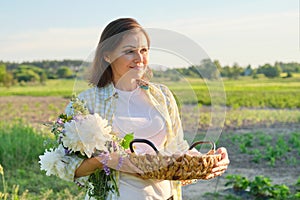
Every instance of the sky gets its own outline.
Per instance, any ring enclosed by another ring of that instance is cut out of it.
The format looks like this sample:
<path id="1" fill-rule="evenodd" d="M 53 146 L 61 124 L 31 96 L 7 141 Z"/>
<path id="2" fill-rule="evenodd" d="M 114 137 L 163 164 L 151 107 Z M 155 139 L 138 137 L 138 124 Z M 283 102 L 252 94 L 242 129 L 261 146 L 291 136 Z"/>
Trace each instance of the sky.
<path id="1" fill-rule="evenodd" d="M 52 60 L 75 59 L 86 60 L 94 50 L 98 42 L 101 32 L 108 23 L 115 19 L 122 17 L 133 17 L 145 28 L 163 29 L 172 31 L 182 35 L 199 45 L 212 60 L 219 60 L 222 66 L 237 63 L 242 66 L 250 65 L 254 67 L 268 63 L 273 64 L 277 61 L 288 62 L 300 62 L 299 9 L 299 0 L 210 0 L 167 0 L 139 1 L 135 0 L 127 1 L 111 1 L 89 0 L 85 1 L 73 0 L 0 0 L 0 60 L 14 62 L 45 60 Z M 164 52 L 153 51 L 152 56 L 157 64 L 180 66 L 187 63 L 179 56 Z"/>

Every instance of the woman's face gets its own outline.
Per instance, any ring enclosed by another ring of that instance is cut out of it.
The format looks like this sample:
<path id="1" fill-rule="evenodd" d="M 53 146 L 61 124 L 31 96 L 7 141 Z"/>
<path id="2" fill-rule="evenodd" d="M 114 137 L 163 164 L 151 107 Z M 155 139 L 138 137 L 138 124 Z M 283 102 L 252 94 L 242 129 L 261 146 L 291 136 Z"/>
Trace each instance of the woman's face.
<path id="1" fill-rule="evenodd" d="M 133 79 L 141 78 L 143 75 L 146 67 L 148 63 L 148 44 L 147 39 L 143 32 L 139 31 L 140 32 L 133 32 L 125 35 L 121 42 L 116 49 L 110 52 L 106 56 L 111 63 L 112 70 L 113 74 L 113 80 L 115 84 L 122 78 L 123 81 L 127 80 L 131 81 Z"/>

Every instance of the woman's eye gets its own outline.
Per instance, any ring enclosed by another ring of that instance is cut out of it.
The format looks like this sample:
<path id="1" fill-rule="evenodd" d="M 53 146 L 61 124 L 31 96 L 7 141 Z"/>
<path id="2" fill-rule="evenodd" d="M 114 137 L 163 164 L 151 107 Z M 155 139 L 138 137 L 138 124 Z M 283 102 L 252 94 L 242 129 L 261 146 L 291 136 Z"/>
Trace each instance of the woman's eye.
<path id="1" fill-rule="evenodd" d="M 130 54 L 134 52 L 133 50 L 127 50 L 126 49 L 125 54 Z"/>
<path id="2" fill-rule="evenodd" d="M 148 51 L 148 49 L 147 48 L 143 48 L 142 50 L 141 48 L 141 53 L 147 53 Z"/>

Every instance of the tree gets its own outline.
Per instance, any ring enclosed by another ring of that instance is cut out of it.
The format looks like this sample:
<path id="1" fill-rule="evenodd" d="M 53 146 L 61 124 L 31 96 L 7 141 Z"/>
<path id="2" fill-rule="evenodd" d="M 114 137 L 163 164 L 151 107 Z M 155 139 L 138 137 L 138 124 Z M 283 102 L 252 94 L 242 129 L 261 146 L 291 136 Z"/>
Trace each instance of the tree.
<path id="1" fill-rule="evenodd" d="M 283 72 L 287 72 L 285 73 L 292 72 L 300 72 L 300 64 L 295 62 L 285 63 L 279 62 L 275 62 L 275 66 L 278 65 L 279 65 L 282 71 Z"/>
<path id="2" fill-rule="evenodd" d="M 231 69 L 230 77 L 228 78 L 238 79 L 239 77 L 243 72 L 244 71 L 243 68 L 242 68 L 236 63 L 234 63 L 233 67 Z"/>
<path id="3" fill-rule="evenodd" d="M 7 72 L 4 77 L 3 83 L 6 88 L 8 88 L 12 85 L 14 84 L 14 80 L 13 75 L 11 72 Z"/>
<path id="4" fill-rule="evenodd" d="M 218 70 L 217 69 L 216 65 L 212 62 L 211 61 L 210 59 L 203 59 L 201 62 L 200 66 L 198 68 L 200 72 L 200 74 L 202 78 L 211 79 L 216 79 L 218 78 L 220 74 Z"/>
<path id="5" fill-rule="evenodd" d="M 45 71 L 43 71 L 40 75 L 40 82 L 41 84 L 45 84 L 45 83 L 47 79 L 47 75 Z"/>
<path id="6" fill-rule="evenodd" d="M 244 71 L 243 75 L 245 76 L 249 76 L 253 75 L 253 68 L 252 70 L 251 65 L 248 65 Z"/>
<path id="7" fill-rule="evenodd" d="M 222 68 L 221 71 L 221 76 L 224 77 L 229 77 L 230 75 L 230 67 L 228 66 L 226 66 Z"/>
<path id="8" fill-rule="evenodd" d="M 271 66 L 270 64 L 266 64 L 262 66 L 261 66 L 258 68 L 257 73 L 263 74 L 267 77 L 269 78 L 280 77 L 281 70 L 280 65 L 276 64 L 275 66 Z"/>
<path id="9" fill-rule="evenodd" d="M 213 62 L 219 72 L 220 74 L 222 70 L 222 67 L 219 61 L 220 60 L 214 60 Z"/>
<path id="10" fill-rule="evenodd" d="M 287 72 L 287 76 L 284 78 L 289 78 L 293 77 L 292 73 L 291 72 Z"/>
<path id="11" fill-rule="evenodd" d="M 238 79 L 240 75 L 244 75 L 244 69 L 241 67 L 236 63 L 234 63 L 234 65 L 232 67 L 226 66 L 221 69 L 221 76 L 224 77 L 228 77 L 230 79 Z"/>
<path id="12" fill-rule="evenodd" d="M 21 81 L 28 82 L 39 82 L 40 80 L 40 79 L 39 75 L 32 70 L 29 69 L 29 70 L 19 72 L 15 74 L 15 76 L 18 81 L 19 82 L 23 82 Z"/>
<path id="13" fill-rule="evenodd" d="M 2 64 L 0 66 L 0 83 L 4 81 L 4 78 L 6 74 L 6 65 Z"/>
<path id="14" fill-rule="evenodd" d="M 57 76 L 60 78 L 72 78 L 73 76 L 73 72 L 70 68 L 66 66 L 64 66 L 60 67 L 57 71 Z"/>
<path id="15" fill-rule="evenodd" d="M 28 82 L 40 82 L 44 83 L 45 81 L 45 71 L 42 69 L 32 65 L 19 65 L 13 72 L 14 77 L 19 81 L 17 82 L 23 82 L 21 81 Z"/>
<path id="16" fill-rule="evenodd" d="M 280 75 L 282 71 L 282 70 L 279 64 L 275 64 L 274 69 L 274 73 L 275 77 L 280 77 Z"/>

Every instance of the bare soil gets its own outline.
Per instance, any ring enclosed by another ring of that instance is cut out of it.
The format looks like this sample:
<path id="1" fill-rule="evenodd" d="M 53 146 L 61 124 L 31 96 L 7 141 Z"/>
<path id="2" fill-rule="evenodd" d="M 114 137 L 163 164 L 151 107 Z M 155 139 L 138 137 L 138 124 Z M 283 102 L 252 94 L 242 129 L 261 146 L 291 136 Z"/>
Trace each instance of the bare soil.
<path id="1" fill-rule="evenodd" d="M 13 120 L 20 119 L 27 123 L 28 123 L 35 127 L 39 129 L 45 129 L 44 123 L 49 123 L 53 121 L 57 118 L 60 113 L 63 113 L 65 108 L 69 101 L 69 99 L 61 97 L 41 97 L 19 96 L 11 96 L 7 97 L 0 97 L 0 121 L 9 122 Z"/>
<path id="2" fill-rule="evenodd" d="M 295 152 L 291 153 L 289 156 L 296 157 L 297 163 L 293 164 L 288 163 L 283 159 L 276 160 L 276 163 L 274 167 L 270 165 L 267 161 L 263 162 L 255 163 L 251 160 L 252 156 L 248 154 L 242 154 L 239 149 L 239 145 L 231 142 L 227 140 L 225 134 L 223 138 L 221 135 L 219 146 L 223 146 L 227 148 L 228 154 L 229 152 L 230 164 L 228 170 L 221 176 L 211 180 L 205 181 L 207 180 L 199 181 L 195 184 L 190 185 L 183 187 L 183 199 L 188 200 L 208 199 L 212 198 L 203 196 L 206 192 L 212 193 L 217 192 L 222 194 L 226 193 L 230 193 L 234 192 L 231 190 L 232 186 L 225 187 L 225 183 L 228 181 L 224 178 L 229 174 L 238 174 L 244 176 L 250 180 L 253 180 L 255 176 L 263 176 L 268 177 L 272 180 L 272 184 L 284 184 L 290 187 L 294 185 L 300 176 L 300 172 L 299 161 L 300 157 L 299 153 Z M 277 137 L 281 135 L 287 135 L 293 132 L 300 132 L 300 125 L 294 125 L 279 127 L 278 126 L 271 128 L 240 129 L 238 130 L 230 131 L 230 134 L 236 134 L 241 135 L 246 133 L 257 132 L 261 132 L 265 134 Z M 259 146 L 257 147 L 261 149 L 263 147 Z"/>

